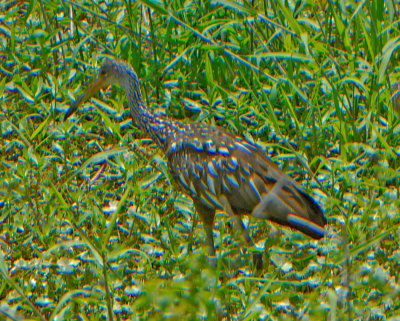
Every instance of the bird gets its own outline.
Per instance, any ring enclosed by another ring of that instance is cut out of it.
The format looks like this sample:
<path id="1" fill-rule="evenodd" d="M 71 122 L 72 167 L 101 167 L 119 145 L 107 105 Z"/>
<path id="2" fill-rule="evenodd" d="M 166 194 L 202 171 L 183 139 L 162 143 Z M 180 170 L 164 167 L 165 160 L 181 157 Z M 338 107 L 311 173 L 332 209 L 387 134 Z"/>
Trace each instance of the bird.
<path id="1" fill-rule="evenodd" d="M 68 119 L 82 104 L 99 90 L 113 84 L 118 84 L 125 91 L 131 116 L 134 123 L 143 133 L 155 141 L 165 153 L 170 171 L 178 186 L 192 198 L 194 207 L 203 222 L 206 238 L 205 243 L 209 246 L 209 260 L 216 257 L 213 234 L 213 230 L 216 210 L 225 211 L 231 218 L 234 228 L 240 232 L 247 245 L 254 249 L 254 244 L 242 220 L 242 215 L 249 215 L 257 219 L 268 220 L 298 230 L 314 239 L 322 239 L 326 234 L 325 226 L 327 221 L 321 208 L 302 186 L 287 175 L 273 162 L 266 155 L 259 146 L 238 135 L 234 134 L 222 127 L 202 123 L 177 120 L 155 114 L 147 108 L 142 96 L 139 78 L 130 64 L 120 59 L 106 58 L 103 62 L 97 77 L 89 87 L 70 106 L 65 115 L 64 120 Z M 263 268 L 262 253 L 254 250 L 253 263 L 258 270 Z"/>

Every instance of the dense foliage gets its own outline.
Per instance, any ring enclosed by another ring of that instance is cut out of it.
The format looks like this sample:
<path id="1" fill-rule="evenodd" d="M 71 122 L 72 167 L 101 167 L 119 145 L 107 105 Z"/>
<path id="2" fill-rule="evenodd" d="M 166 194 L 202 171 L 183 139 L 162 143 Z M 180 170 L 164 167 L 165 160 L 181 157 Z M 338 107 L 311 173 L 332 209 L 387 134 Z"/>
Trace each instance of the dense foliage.
<path id="1" fill-rule="evenodd" d="M 98 1 L 39 0 L 35 1 L 3 1 L 0 5 L 0 196 L 0 320 L 25 317 L 37 320 L 85 319 L 182 320 L 212 319 L 241 320 L 400 320 L 400 272 L 399 176 L 400 130 L 396 89 L 399 82 L 399 1 L 242 1 Z M 268 222 L 246 219 L 250 231 L 259 248 L 265 247 L 263 273 L 256 273 L 252 267 L 251 252 L 233 232 L 226 213 L 218 213 L 214 231 L 219 259 L 216 270 L 209 266 L 204 245 L 205 236 L 190 199 L 177 188 L 167 170 L 165 157 L 155 144 L 134 126 L 126 109 L 127 100 L 121 88 L 111 86 L 89 101 L 69 120 L 63 121 L 65 111 L 95 76 L 105 55 L 118 57 L 131 63 L 141 79 L 144 97 L 149 108 L 174 118 L 218 124 L 255 142 L 286 172 L 304 185 L 321 205 L 328 220 L 328 236 L 317 242 L 300 233 Z"/>

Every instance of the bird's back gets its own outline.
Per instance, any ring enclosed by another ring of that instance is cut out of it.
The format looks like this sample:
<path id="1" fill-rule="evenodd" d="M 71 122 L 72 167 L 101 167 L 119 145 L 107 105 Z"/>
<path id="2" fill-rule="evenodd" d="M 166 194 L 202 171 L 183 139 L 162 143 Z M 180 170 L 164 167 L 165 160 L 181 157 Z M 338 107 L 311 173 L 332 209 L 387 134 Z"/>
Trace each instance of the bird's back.
<path id="1" fill-rule="evenodd" d="M 320 208 L 301 186 L 281 171 L 264 153 L 260 148 L 248 142 L 243 138 L 234 135 L 218 127 L 192 123 L 187 123 L 173 133 L 167 140 L 167 153 L 170 169 L 178 182 L 191 197 L 210 209 L 223 208 L 219 198 L 223 196 L 227 199 L 234 213 L 238 215 L 249 214 L 257 218 L 271 220 L 280 224 L 291 226 L 314 238 L 321 238 L 324 234 L 324 227 L 326 220 Z"/>

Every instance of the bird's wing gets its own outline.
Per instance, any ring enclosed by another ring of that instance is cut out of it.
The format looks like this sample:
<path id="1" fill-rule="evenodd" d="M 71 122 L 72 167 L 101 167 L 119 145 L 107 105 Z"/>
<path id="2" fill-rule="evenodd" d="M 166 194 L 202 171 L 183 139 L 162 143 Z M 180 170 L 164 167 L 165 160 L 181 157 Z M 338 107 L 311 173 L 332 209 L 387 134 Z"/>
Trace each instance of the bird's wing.
<path id="1" fill-rule="evenodd" d="M 175 133 L 168 143 L 167 154 L 171 171 L 184 190 L 194 198 L 199 200 L 205 205 L 211 208 L 224 208 L 220 201 L 220 197 L 224 196 L 235 214 L 250 214 L 256 218 L 267 219 L 286 225 L 292 226 L 313 237 L 319 238 L 324 235 L 324 227 L 326 221 L 320 208 L 302 187 L 284 173 L 256 146 L 217 127 L 191 124 L 192 133 Z"/>

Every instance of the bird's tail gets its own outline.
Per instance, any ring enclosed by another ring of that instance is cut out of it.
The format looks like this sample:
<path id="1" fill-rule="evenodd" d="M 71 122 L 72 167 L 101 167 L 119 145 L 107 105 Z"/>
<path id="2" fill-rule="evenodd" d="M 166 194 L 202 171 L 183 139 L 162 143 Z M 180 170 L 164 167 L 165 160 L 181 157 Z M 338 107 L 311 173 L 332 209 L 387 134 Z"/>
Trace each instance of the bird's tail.
<path id="1" fill-rule="evenodd" d="M 268 192 L 263 194 L 261 200 L 257 206 L 253 209 L 252 216 L 263 219 L 268 219 L 283 225 L 292 227 L 300 231 L 313 238 L 318 239 L 323 238 L 326 232 L 324 227 L 327 222 L 319 205 L 304 190 L 288 177 L 278 180 Z"/>

